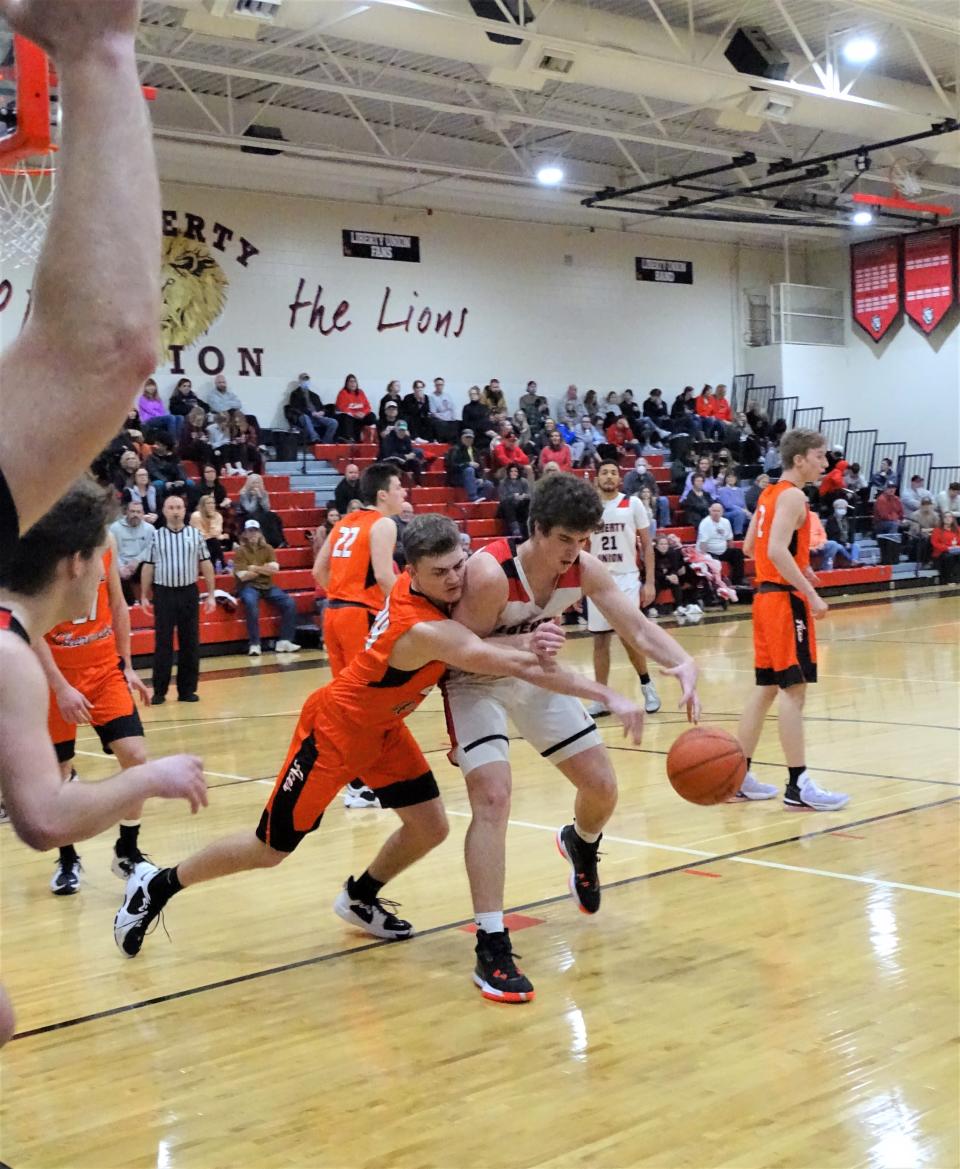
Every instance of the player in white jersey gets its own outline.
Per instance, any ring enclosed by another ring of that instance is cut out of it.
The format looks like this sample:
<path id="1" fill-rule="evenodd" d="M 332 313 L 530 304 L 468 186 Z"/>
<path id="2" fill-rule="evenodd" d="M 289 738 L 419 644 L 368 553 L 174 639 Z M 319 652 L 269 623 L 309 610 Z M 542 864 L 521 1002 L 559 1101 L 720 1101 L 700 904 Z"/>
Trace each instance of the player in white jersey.
<path id="1" fill-rule="evenodd" d="M 466 780 L 472 813 L 464 850 L 477 927 L 477 974 L 475 977 L 485 997 L 505 1002 L 528 1002 L 533 997 L 533 985 L 515 966 L 508 931 L 504 927 L 505 837 L 510 810 L 511 773 L 509 764 L 508 718 L 520 733 L 545 758 L 554 763 L 576 788 L 573 822 L 558 831 L 556 840 L 560 853 L 571 864 L 570 891 L 582 912 L 595 913 L 600 908 L 597 850 L 603 828 L 617 804 L 616 775 L 595 724 L 578 700 L 541 692 L 514 679 L 480 678 L 452 672 L 444 688 L 453 761 L 459 765 Z M 524 636 L 554 619 L 586 595 L 606 617 L 624 644 L 650 656 L 678 679 L 689 717 L 696 719 L 700 708 L 695 689 L 697 666 L 681 647 L 625 597 L 608 571 L 594 556 L 582 550 L 601 520 L 602 503 L 590 483 L 569 474 L 546 475 L 536 486 L 529 514 L 530 538 L 524 541 L 501 539 L 480 550 L 467 563 L 466 584 L 453 616 L 481 636 Z M 562 630 L 554 625 L 557 649 L 562 644 Z M 491 969 L 497 977 L 476 976 Z"/>
<path id="2" fill-rule="evenodd" d="M 625 495 L 620 491 L 621 479 L 619 466 L 615 461 L 604 460 L 598 469 L 596 485 L 603 508 L 601 525 L 590 537 L 590 551 L 610 572 L 621 591 L 637 608 L 650 606 L 655 598 L 653 542 L 650 537 L 650 520 L 644 505 L 637 497 Z M 610 649 L 613 627 L 596 605 L 587 599 L 588 629 L 593 635 L 594 679 L 606 685 L 610 669 Z M 628 657 L 639 675 L 646 713 L 656 713 L 662 707 L 654 682 L 650 677 L 645 655 L 626 642 L 621 641 Z M 610 714 L 600 703 L 591 703 L 587 711 L 595 718 Z M 638 568 L 638 551 L 643 555 L 644 581 L 642 591 Z"/>

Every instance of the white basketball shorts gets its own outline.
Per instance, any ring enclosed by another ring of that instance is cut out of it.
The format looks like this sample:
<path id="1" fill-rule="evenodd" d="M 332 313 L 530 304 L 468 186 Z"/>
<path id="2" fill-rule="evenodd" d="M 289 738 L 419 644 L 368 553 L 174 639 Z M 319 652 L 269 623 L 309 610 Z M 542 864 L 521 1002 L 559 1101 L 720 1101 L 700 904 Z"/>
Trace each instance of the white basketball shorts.
<path id="1" fill-rule="evenodd" d="M 632 573 L 611 573 L 621 592 L 630 597 L 635 607 L 639 610 L 640 604 L 640 577 L 638 572 Z M 612 627 L 598 608 L 588 597 L 587 604 L 588 630 L 592 633 L 612 632 Z"/>

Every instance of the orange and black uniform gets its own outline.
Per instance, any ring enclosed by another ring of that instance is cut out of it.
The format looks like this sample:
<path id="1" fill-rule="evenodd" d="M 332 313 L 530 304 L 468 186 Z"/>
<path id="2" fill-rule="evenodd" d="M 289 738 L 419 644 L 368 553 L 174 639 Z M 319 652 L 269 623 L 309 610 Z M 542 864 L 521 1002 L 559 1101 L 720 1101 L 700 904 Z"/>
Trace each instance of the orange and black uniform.
<path id="1" fill-rule="evenodd" d="M 383 591 L 376 580 L 371 559 L 370 534 L 375 523 L 385 517 L 375 509 L 364 509 L 349 514 L 335 524 L 327 538 L 331 546 L 329 577 L 326 589 L 328 600 L 324 615 L 324 642 L 333 676 L 337 677 L 363 648 L 377 614 L 384 605 Z"/>
<path id="2" fill-rule="evenodd" d="M 753 626 L 756 685 L 786 688 L 798 684 L 817 682 L 815 627 L 807 600 L 781 575 L 769 557 L 769 538 L 778 501 L 793 485 L 784 479 L 762 490 L 756 508 L 757 523 L 755 539 L 756 589 L 753 606 Z M 791 539 L 789 549 L 801 572 L 809 568 L 809 524 L 805 513 L 804 522 Z"/>
<path id="3" fill-rule="evenodd" d="M 92 707 L 90 718 L 105 750 L 109 753 L 109 744 L 119 739 L 144 735 L 142 723 L 123 671 L 123 662 L 119 657 L 112 623 L 108 579 L 113 553 L 109 549 L 103 556 L 103 572 L 91 614 L 76 621 L 60 623 L 44 636 L 55 662 L 67 682 L 87 698 Z M 48 730 L 60 763 L 74 758 L 76 725 L 64 721 L 52 690 L 49 697 Z"/>
<path id="4" fill-rule="evenodd" d="M 0 562 L 4 558 L 6 550 L 11 550 L 20 537 L 18 511 L 2 471 L 0 469 Z"/>
<path id="5" fill-rule="evenodd" d="M 25 629 L 9 609 L 0 607 L 0 631 L 8 631 L 18 636 L 28 645 L 30 644 L 30 638 Z"/>
<path id="6" fill-rule="evenodd" d="M 448 616 L 425 597 L 412 590 L 409 575 L 400 576 L 368 636 L 366 647 L 331 683 L 311 694 L 305 702 L 286 758 L 257 829 L 257 837 L 277 851 L 292 852 L 304 837 L 318 827 L 325 809 L 340 789 L 358 774 L 377 775 L 370 783 L 384 808 L 412 806 L 439 797 L 439 790 L 427 761 L 403 720 L 417 708 L 445 671 L 445 663 L 433 661 L 414 671 L 401 671 L 388 664 L 395 643 L 414 626 L 422 622 L 444 620 Z"/>

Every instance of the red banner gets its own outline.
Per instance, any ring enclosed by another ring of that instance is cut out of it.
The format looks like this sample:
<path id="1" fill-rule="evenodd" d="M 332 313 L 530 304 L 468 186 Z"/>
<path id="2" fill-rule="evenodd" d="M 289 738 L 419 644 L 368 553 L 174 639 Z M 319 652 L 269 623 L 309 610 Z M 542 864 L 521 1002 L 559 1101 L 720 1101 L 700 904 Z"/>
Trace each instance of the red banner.
<path id="1" fill-rule="evenodd" d="M 903 242 L 903 288 L 906 314 L 928 335 L 940 324 L 953 302 L 955 249 L 953 229 L 944 228 L 907 235 Z"/>
<path id="2" fill-rule="evenodd" d="M 852 310 L 854 321 L 875 341 L 879 341 L 898 317 L 901 308 L 900 257 L 900 239 L 892 238 L 864 242 L 851 245 L 851 270 Z"/>

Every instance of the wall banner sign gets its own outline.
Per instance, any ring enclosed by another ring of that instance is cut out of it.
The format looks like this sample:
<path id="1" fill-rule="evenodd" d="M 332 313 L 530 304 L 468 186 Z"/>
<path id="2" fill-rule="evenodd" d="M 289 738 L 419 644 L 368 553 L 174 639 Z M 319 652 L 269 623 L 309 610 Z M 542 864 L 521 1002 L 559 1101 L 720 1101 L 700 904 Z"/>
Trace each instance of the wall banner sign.
<path id="1" fill-rule="evenodd" d="M 420 263 L 420 242 L 418 236 L 404 235 L 348 229 L 343 229 L 342 234 L 343 254 L 348 257 Z"/>
<path id="2" fill-rule="evenodd" d="M 647 282 L 693 285 L 693 265 L 692 261 L 671 260 L 647 257 L 636 257 L 636 280 Z"/>
<path id="3" fill-rule="evenodd" d="M 901 307 L 901 280 L 900 265 L 901 243 L 899 237 L 862 242 L 851 245 L 851 298 L 853 319 L 875 342 L 881 339 L 900 315 Z"/>
<path id="4" fill-rule="evenodd" d="M 956 256 L 955 229 L 941 228 L 908 235 L 903 239 L 903 287 L 905 312 L 926 334 L 933 332 L 941 322 L 953 303 L 954 283 L 954 267 Z"/>

